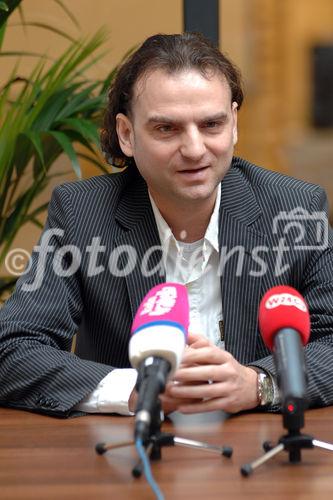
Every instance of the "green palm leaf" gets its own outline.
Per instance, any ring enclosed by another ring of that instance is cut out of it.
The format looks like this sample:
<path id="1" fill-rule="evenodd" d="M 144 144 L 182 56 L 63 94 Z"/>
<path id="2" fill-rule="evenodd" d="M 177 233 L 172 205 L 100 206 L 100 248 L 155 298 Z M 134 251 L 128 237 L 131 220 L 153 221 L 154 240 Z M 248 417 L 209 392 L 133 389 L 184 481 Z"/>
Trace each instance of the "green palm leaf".
<path id="1" fill-rule="evenodd" d="M 69 43 L 65 51 L 55 60 L 33 52 L 21 51 L 12 51 L 0 52 L 0 56 L 31 56 L 39 58 L 27 76 L 19 73 L 19 58 L 7 82 L 1 83 L 0 102 L 0 266 L 17 233 L 24 223 L 30 222 L 41 228 L 39 217 L 47 208 L 47 203 L 36 204 L 37 197 L 45 188 L 51 179 L 61 174 L 57 171 L 49 172 L 55 161 L 61 154 L 65 154 L 70 160 L 73 170 L 80 179 L 81 175 L 80 160 L 85 160 L 99 167 L 102 172 L 109 172 L 97 152 L 99 145 L 99 126 L 106 100 L 107 88 L 115 75 L 117 68 L 113 69 L 104 80 L 92 80 L 86 77 L 87 72 L 103 55 L 101 48 L 108 36 L 103 28 L 89 38 L 78 40 L 46 23 L 26 22 L 18 0 L 10 0 L 9 11 L 1 10 L 5 3 L 0 1 L 0 51 L 8 17 L 18 6 L 20 8 L 21 24 L 25 27 L 36 27 L 48 29 L 68 39 Z M 54 0 L 72 21 L 78 27 L 75 18 L 61 0 Z"/>
<path id="2" fill-rule="evenodd" d="M 54 137 L 59 144 L 70 159 L 74 170 L 77 176 L 77 177 L 81 178 L 82 176 L 81 169 L 80 165 L 78 161 L 78 158 L 70 140 L 66 135 L 65 133 L 56 131 L 50 131 L 49 134 Z"/>

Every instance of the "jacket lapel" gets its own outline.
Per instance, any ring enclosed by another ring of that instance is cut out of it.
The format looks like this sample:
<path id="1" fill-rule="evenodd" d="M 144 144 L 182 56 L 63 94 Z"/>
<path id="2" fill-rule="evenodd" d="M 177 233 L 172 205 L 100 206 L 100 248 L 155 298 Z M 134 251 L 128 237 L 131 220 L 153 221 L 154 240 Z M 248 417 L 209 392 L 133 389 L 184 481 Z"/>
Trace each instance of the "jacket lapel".
<path id="1" fill-rule="evenodd" d="M 260 268 L 253 258 L 254 249 L 265 244 L 266 236 L 254 228 L 254 222 L 261 217 L 261 210 L 252 191 L 239 170 L 232 167 L 222 182 L 219 227 L 220 268 L 225 344 L 226 349 L 241 363 L 247 363 L 255 359 L 256 342 L 258 337 L 257 328 L 258 307 L 261 291 L 261 276 L 254 275 Z"/>
<path id="2" fill-rule="evenodd" d="M 128 265 L 127 255 L 131 254 L 131 272 L 125 273 L 125 279 L 130 303 L 132 318 L 133 319 L 141 302 L 150 289 L 156 285 L 165 281 L 165 273 L 162 262 L 162 254 L 158 232 L 150 201 L 146 184 L 140 176 L 133 175 L 133 180 L 125 190 L 122 198 L 120 201 L 115 217 L 119 225 L 119 231 L 115 240 L 116 244 L 119 249 L 124 249 L 119 258 L 123 266 Z"/>

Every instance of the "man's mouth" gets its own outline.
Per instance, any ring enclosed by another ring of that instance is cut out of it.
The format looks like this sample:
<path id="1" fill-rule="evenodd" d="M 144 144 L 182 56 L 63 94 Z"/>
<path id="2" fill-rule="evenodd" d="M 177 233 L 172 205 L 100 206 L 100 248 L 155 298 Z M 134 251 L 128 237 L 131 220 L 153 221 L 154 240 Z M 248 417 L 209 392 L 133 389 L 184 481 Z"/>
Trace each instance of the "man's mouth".
<path id="1" fill-rule="evenodd" d="M 188 169 L 184 169 L 179 171 L 179 173 L 183 174 L 196 175 L 202 172 L 208 168 L 210 167 L 207 165 L 205 165 L 205 166 Z"/>

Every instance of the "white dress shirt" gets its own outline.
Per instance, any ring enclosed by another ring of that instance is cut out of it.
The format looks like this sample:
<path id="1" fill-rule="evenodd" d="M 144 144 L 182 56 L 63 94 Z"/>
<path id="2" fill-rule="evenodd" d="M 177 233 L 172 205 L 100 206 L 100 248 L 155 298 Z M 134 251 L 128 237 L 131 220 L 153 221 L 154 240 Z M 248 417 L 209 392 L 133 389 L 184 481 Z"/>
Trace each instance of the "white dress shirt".
<path id="1" fill-rule="evenodd" d="M 190 319 L 189 332 L 204 334 L 213 344 L 223 347 L 220 337 L 219 323 L 222 319 L 222 304 L 220 282 L 218 277 L 219 259 L 218 230 L 218 223 L 221 189 L 219 184 L 214 210 L 203 239 L 192 243 L 186 243 L 175 239 L 170 228 L 161 215 L 151 196 L 150 198 L 163 250 L 163 261 L 166 274 L 166 281 L 182 283 L 187 287 L 190 306 Z"/>
<path id="2" fill-rule="evenodd" d="M 190 318 L 189 331 L 206 336 L 211 342 L 224 349 L 224 345 L 220 337 L 220 323 L 222 319 L 222 303 L 220 281 L 218 276 L 219 262 L 218 229 L 218 222 L 221 192 L 221 188 L 219 184 L 214 209 L 210 221 L 203 239 L 192 243 L 187 243 L 176 240 L 170 228 L 162 216 L 150 194 L 150 199 L 158 230 L 163 252 L 163 261 L 167 282 L 176 282 L 184 284 L 188 290 L 190 309 Z M 114 369 L 99 383 L 95 390 L 76 405 L 75 409 L 91 413 L 116 413 L 126 415 L 132 415 L 128 408 L 128 401 L 136 381 L 137 373 L 136 369 Z"/>

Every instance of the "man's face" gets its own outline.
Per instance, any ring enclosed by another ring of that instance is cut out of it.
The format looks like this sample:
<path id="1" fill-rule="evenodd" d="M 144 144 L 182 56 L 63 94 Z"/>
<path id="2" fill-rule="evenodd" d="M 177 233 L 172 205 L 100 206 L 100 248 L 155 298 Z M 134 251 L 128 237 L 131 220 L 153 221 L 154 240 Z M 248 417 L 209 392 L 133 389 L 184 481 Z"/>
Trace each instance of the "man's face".
<path id="1" fill-rule="evenodd" d="M 117 115 L 117 130 L 121 147 L 125 155 L 134 157 L 137 167 L 147 184 L 156 204 L 166 210 L 170 207 L 190 207 L 201 202 L 215 201 L 217 184 L 222 180 L 230 165 L 237 136 L 237 103 L 231 103 L 231 91 L 224 77 L 217 72 L 208 77 L 195 70 L 186 70 L 179 73 L 169 74 L 161 70 L 154 70 L 135 84 L 130 117 L 121 114 Z"/>

